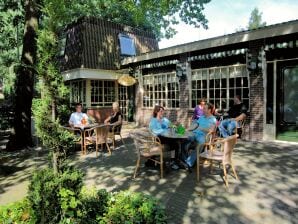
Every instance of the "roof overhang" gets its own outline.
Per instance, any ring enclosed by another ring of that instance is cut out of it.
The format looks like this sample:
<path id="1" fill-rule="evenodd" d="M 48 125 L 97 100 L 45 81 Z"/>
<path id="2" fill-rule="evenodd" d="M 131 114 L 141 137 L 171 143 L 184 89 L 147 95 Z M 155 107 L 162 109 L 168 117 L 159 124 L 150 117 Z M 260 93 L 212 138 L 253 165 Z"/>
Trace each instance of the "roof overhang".
<path id="1" fill-rule="evenodd" d="M 62 74 L 64 81 L 68 81 L 78 79 L 91 79 L 110 80 L 117 80 L 122 74 L 117 71 L 113 70 L 92 69 L 81 68 L 77 69 L 75 69 L 62 72 Z"/>
<path id="2" fill-rule="evenodd" d="M 126 58 L 122 60 L 122 65 L 127 65 L 133 63 L 137 63 L 143 61 L 155 59 L 169 56 L 181 54 L 200 50 L 229 45 L 242 43 L 255 40 L 285 35 L 296 33 L 298 33 L 298 20 L 290 21 L 290 22 L 273 25 L 258 29 L 254 30 L 244 31 L 222 36 L 212 38 L 179 45 L 173 47 L 162 49 L 157 51 L 151 52 L 138 56 Z"/>

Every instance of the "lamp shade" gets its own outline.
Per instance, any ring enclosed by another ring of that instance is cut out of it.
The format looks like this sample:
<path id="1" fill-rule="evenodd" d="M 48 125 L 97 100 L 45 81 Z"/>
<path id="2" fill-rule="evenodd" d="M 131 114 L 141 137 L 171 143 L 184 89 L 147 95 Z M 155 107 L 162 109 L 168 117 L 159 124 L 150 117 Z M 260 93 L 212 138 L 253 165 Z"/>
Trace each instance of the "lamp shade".
<path id="1" fill-rule="evenodd" d="M 135 84 L 136 83 L 136 79 L 131 76 L 127 74 L 122 75 L 120 78 L 119 76 L 118 83 L 124 86 L 131 86 Z"/>

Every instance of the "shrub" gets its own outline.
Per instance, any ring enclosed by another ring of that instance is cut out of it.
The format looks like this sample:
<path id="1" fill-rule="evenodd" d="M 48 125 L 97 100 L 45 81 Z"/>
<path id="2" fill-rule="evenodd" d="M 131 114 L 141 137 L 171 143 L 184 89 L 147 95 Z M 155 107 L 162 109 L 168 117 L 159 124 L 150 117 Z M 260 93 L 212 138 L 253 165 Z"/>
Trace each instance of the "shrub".
<path id="1" fill-rule="evenodd" d="M 107 211 L 104 215 L 103 219 L 99 222 L 102 224 L 107 223 L 145 223 L 147 224 L 166 223 L 165 209 L 161 206 L 157 200 L 147 195 L 139 193 L 133 193 L 126 191 L 125 191 L 114 194 L 109 201 Z"/>
<path id="2" fill-rule="evenodd" d="M 26 197 L 25 199 L 17 202 L 12 203 L 6 206 L 0 206 L 0 223 L 6 224 L 13 223 L 20 223 L 18 224 L 27 223 L 35 223 L 35 220 L 33 219 L 31 207 L 28 199 Z"/>
<path id="3" fill-rule="evenodd" d="M 81 204 L 79 198 L 82 185 L 82 173 L 71 168 L 69 168 L 60 173 L 59 172 L 56 176 L 51 169 L 45 169 L 38 172 L 34 174 L 31 182 L 29 186 L 28 198 L 32 206 L 33 214 L 35 218 L 37 223 L 59 223 L 61 220 L 69 218 L 75 219 L 79 217 L 82 213 L 80 209 Z"/>
<path id="4" fill-rule="evenodd" d="M 83 216 L 80 223 L 84 223 L 89 224 L 97 223 L 102 219 L 103 215 L 106 211 L 108 202 L 111 196 L 110 192 L 109 194 L 105 189 L 98 190 L 94 189 L 89 189 L 83 188 L 82 194 Z"/>

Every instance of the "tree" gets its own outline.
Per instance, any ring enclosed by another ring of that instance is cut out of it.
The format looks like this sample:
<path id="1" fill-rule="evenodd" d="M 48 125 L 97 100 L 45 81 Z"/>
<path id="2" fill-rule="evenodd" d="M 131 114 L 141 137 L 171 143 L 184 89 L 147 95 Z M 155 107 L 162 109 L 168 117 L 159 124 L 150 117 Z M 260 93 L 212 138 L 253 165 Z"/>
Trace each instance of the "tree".
<path id="1" fill-rule="evenodd" d="M 248 29 L 250 30 L 255 29 L 266 26 L 266 22 L 262 22 L 262 12 L 259 11 L 257 7 L 252 10 L 254 11 L 252 11 L 250 16 L 249 21 L 247 28 Z"/>
<path id="2" fill-rule="evenodd" d="M 39 56 L 39 63 L 38 68 L 39 78 L 43 81 L 42 85 L 43 95 L 43 101 L 49 104 L 42 107 L 46 112 L 53 111 L 52 115 L 45 113 L 40 117 L 40 122 L 45 122 L 46 116 L 51 116 L 50 122 L 55 122 L 58 118 L 55 114 L 59 106 L 58 102 L 65 96 L 66 90 L 59 72 L 56 54 L 59 48 L 58 43 L 59 33 L 70 23 L 83 16 L 96 16 L 104 19 L 129 25 L 153 31 L 157 38 L 174 36 L 175 31 L 172 26 L 178 23 L 178 16 L 185 23 L 193 25 L 197 27 L 202 26 L 207 29 L 207 20 L 203 14 L 204 5 L 211 0 L 195 0 L 191 1 L 183 0 L 162 0 L 158 1 L 154 0 L 141 0 L 137 1 L 127 0 L 123 1 L 111 0 L 27 0 L 25 7 L 25 30 L 23 42 L 22 65 L 18 71 L 16 97 L 15 131 L 8 145 L 7 149 L 24 148 L 32 145 L 30 120 L 31 118 L 31 109 L 33 93 L 33 83 L 36 65 L 36 41 L 38 41 Z M 39 129 L 41 136 L 46 137 L 46 130 L 42 131 L 43 125 L 40 123 Z M 36 34 L 39 17 L 42 29 Z M 38 40 L 43 36 L 43 42 Z M 54 124 L 53 130 L 58 130 Z M 29 4 L 33 10 L 29 10 Z M 31 21 L 35 21 L 33 27 Z M 48 107 L 52 104 L 52 108 Z"/>
<path id="3" fill-rule="evenodd" d="M 20 149 L 28 147 L 33 146 L 32 138 L 31 133 L 31 110 L 34 88 L 33 90 L 34 79 L 36 72 L 35 68 L 37 56 L 36 54 L 37 52 L 37 37 L 38 21 L 41 14 L 40 11 L 39 4 L 40 4 L 39 0 L 28 0 L 24 2 L 25 22 L 23 41 L 23 47 L 20 67 L 19 65 L 16 72 L 15 101 L 14 130 L 10 136 L 9 142 L 6 147 L 7 150 L 11 150 Z"/>

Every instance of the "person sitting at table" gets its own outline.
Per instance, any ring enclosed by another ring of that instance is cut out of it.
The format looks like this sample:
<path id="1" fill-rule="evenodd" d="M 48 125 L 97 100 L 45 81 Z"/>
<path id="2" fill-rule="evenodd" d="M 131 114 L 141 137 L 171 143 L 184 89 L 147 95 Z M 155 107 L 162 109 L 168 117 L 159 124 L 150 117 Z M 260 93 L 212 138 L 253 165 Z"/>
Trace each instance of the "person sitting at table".
<path id="1" fill-rule="evenodd" d="M 113 126 L 122 124 L 122 116 L 119 105 L 117 102 L 113 102 L 112 107 L 113 112 L 112 113 L 109 117 L 105 119 L 104 123 L 107 124 L 112 124 Z M 110 128 L 110 131 L 112 131 L 112 125 Z"/>
<path id="2" fill-rule="evenodd" d="M 203 109 L 203 114 L 197 121 L 195 127 L 194 127 L 189 130 L 193 130 L 194 136 L 187 142 L 189 143 L 194 140 L 197 144 L 197 145 L 195 150 L 192 150 L 189 155 L 187 151 L 187 146 L 184 146 L 183 149 L 182 157 L 184 160 L 186 164 L 189 171 L 194 164 L 196 160 L 197 156 L 197 154 L 196 150 L 197 149 L 199 149 L 200 150 L 202 149 L 201 145 L 205 143 L 205 138 L 208 132 L 212 131 L 215 129 L 216 125 L 216 119 L 213 115 L 214 106 L 210 103 L 206 103 Z"/>
<path id="3" fill-rule="evenodd" d="M 232 135 L 237 125 L 238 126 L 239 125 L 239 121 L 243 120 L 246 118 L 247 110 L 246 106 L 241 102 L 241 99 L 239 95 L 236 95 L 234 98 L 234 105 L 229 109 L 227 113 L 228 115 L 227 119 L 225 119 L 220 123 L 219 128 L 221 136 L 225 138 Z"/>
<path id="4" fill-rule="evenodd" d="M 73 112 L 70 117 L 69 121 L 69 125 L 73 127 L 75 126 L 86 125 L 90 122 L 88 122 L 89 119 L 87 114 L 82 112 L 82 104 L 80 103 L 76 103 L 75 108 L 76 112 Z"/>
<path id="5" fill-rule="evenodd" d="M 192 120 L 198 120 L 200 117 L 201 116 L 203 115 L 203 109 L 206 102 L 206 100 L 207 99 L 204 98 L 200 99 L 199 104 L 195 107 L 193 115 Z"/>
<path id="6" fill-rule="evenodd" d="M 169 145 L 170 149 L 177 148 L 177 145 L 167 138 L 162 136 L 162 135 L 167 133 L 168 131 L 169 126 L 171 122 L 165 117 L 163 117 L 164 109 L 165 108 L 159 105 L 154 106 L 153 115 L 149 123 L 149 129 L 153 135 L 158 136 L 162 144 Z M 179 167 L 175 162 L 175 152 L 173 149 L 171 152 L 171 168 L 175 170 L 179 169 Z"/>

